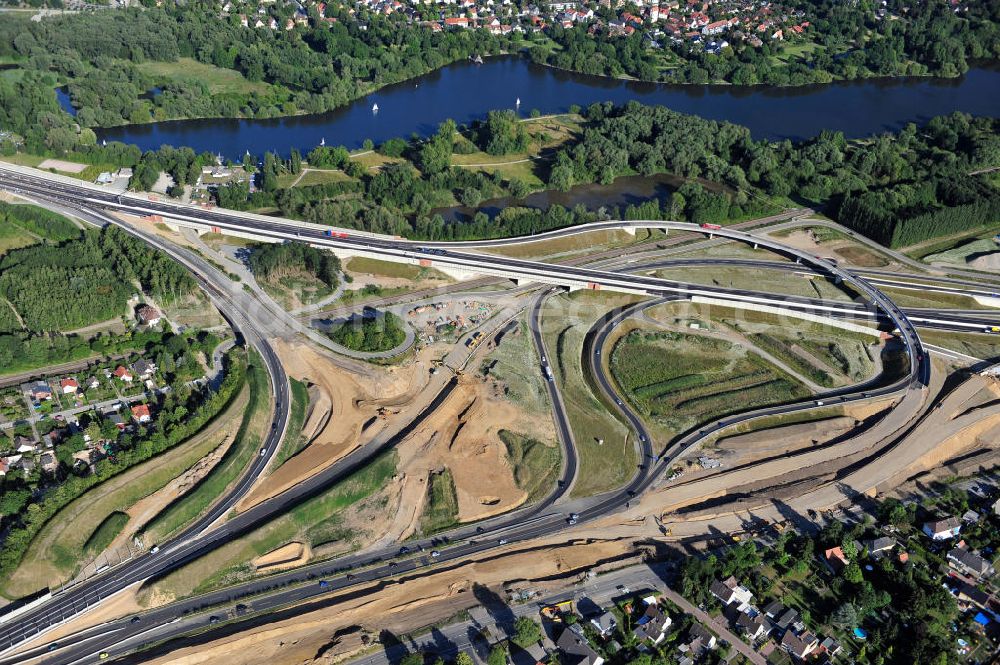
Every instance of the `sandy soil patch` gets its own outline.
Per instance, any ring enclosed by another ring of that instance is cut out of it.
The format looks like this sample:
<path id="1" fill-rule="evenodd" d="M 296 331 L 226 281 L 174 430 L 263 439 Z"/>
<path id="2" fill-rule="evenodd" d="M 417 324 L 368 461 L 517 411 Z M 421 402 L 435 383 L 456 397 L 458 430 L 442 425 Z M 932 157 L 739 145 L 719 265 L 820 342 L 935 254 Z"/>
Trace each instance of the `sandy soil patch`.
<path id="1" fill-rule="evenodd" d="M 71 173 L 81 173 L 87 168 L 87 164 L 81 164 L 51 158 L 43 161 L 38 165 L 38 168 L 43 169 L 53 169 L 60 171 Z"/>
<path id="2" fill-rule="evenodd" d="M 372 367 L 368 375 L 351 373 L 339 367 L 328 358 L 305 344 L 274 340 L 276 350 L 289 375 L 311 386 L 312 405 L 303 429 L 309 443 L 296 455 L 288 460 L 258 485 L 238 506 L 238 510 L 244 510 L 280 493 L 329 466 L 354 450 L 362 443 L 362 438 L 368 439 L 387 428 L 400 413 L 393 406 L 407 403 L 425 386 L 429 375 L 427 362 L 420 357 L 405 366 L 384 368 Z M 288 433 L 293 437 L 300 433 Z"/>
<path id="3" fill-rule="evenodd" d="M 458 568 L 421 577 L 371 586 L 361 590 L 361 597 L 345 598 L 332 609 L 323 608 L 204 645 L 182 649 L 151 661 L 158 665 L 196 665 L 222 662 L 234 665 L 272 665 L 276 663 L 331 663 L 341 660 L 362 648 L 361 635 L 376 637 L 381 630 L 403 634 L 454 615 L 458 611 L 481 604 L 475 587 L 483 586 L 502 596 L 502 585 L 513 581 L 541 579 L 560 575 L 570 577 L 600 562 L 629 555 L 633 548 L 631 541 L 620 540 L 573 544 L 551 543 L 547 546 L 513 552 L 499 556 L 491 555 Z"/>
<path id="4" fill-rule="evenodd" d="M 1000 271 L 1000 252 L 997 252 L 978 257 L 968 263 L 969 267 L 979 270 L 988 271 Z"/>
<path id="5" fill-rule="evenodd" d="M 717 450 L 727 458 L 727 463 L 745 462 L 754 459 L 769 457 L 827 442 L 853 429 L 857 424 L 856 419 L 844 416 L 819 421 L 793 424 L 724 438 L 717 443 Z"/>
<path id="6" fill-rule="evenodd" d="M 310 546 L 306 543 L 293 541 L 256 558 L 250 562 L 258 571 L 272 572 L 305 564 L 311 559 L 312 552 Z"/>
<path id="7" fill-rule="evenodd" d="M 451 471 L 458 500 L 458 520 L 462 522 L 473 521 L 512 510 L 527 500 L 527 494 L 517 487 L 504 445 L 497 433 L 504 428 L 528 434 L 551 431 L 551 423 L 542 417 L 530 415 L 517 406 L 494 395 L 484 383 L 464 379 L 439 410 L 399 446 L 400 466 L 408 475 L 405 483 L 415 483 L 426 491 L 427 477 L 433 472 L 446 467 Z"/>

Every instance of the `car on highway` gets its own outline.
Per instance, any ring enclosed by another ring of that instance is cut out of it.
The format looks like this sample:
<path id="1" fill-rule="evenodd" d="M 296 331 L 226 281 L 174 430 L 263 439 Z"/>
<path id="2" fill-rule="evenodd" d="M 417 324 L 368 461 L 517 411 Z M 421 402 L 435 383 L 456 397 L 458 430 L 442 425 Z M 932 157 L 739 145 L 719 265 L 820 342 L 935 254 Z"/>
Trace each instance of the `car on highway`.
<path id="1" fill-rule="evenodd" d="M 155 545 L 151 547 L 150 552 L 151 554 L 155 554 L 159 552 L 159 548 L 160 549 L 158 545 Z"/>
<path id="2" fill-rule="evenodd" d="M 108 658 L 109 657 L 109 653 L 107 652 L 101 652 L 99 656 L 99 659 L 104 660 Z"/>
<path id="3" fill-rule="evenodd" d="M 503 538 L 502 538 L 498 540 L 498 545 L 504 545 L 508 544 L 508 540 Z"/>
<path id="4" fill-rule="evenodd" d="M 318 583 L 319 588 L 327 588 L 329 585 L 328 581 L 324 580 L 320 580 Z"/>
<path id="5" fill-rule="evenodd" d="M 212 624 L 216 624 L 220 622 L 221 621 L 220 617 L 219 617 L 215 615 L 211 615 L 209 618 L 209 623 Z"/>
<path id="6" fill-rule="evenodd" d="M 398 563 L 394 561 L 390 562 L 389 561 L 388 567 L 391 569 L 398 567 Z"/>
<path id="7" fill-rule="evenodd" d="M 130 619 L 130 624 L 136 624 L 140 622 L 141 621 L 141 617 L 137 616 L 135 616 Z"/>
<path id="8" fill-rule="evenodd" d="M 261 457 L 262 457 L 266 455 L 266 448 L 261 448 L 259 453 Z"/>
<path id="9" fill-rule="evenodd" d="M 440 556 L 440 552 L 436 550 L 433 550 L 431 553 L 431 557 L 433 558 L 437 558 Z"/>

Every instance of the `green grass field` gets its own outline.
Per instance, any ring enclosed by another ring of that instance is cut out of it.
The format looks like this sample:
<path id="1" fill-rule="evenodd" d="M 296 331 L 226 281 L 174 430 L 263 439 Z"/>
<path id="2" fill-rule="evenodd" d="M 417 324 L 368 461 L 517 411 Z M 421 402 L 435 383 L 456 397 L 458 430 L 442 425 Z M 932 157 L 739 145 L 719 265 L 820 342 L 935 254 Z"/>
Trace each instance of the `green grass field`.
<path id="1" fill-rule="evenodd" d="M 572 490 L 572 496 L 590 496 L 622 485 L 634 475 L 638 461 L 633 434 L 610 411 L 591 386 L 582 366 L 583 343 L 586 333 L 595 321 L 614 307 L 635 301 L 637 297 L 582 291 L 547 299 L 542 315 L 542 330 L 554 375 L 559 384 L 579 456 L 578 476 Z"/>
<path id="2" fill-rule="evenodd" d="M 252 92 L 266 94 L 270 87 L 266 82 L 250 82 L 239 71 L 217 67 L 189 58 L 180 58 L 175 62 L 149 61 L 137 64 L 137 68 L 143 73 L 161 80 L 194 79 L 205 83 L 211 95 L 224 93 L 242 95 Z"/>
<path id="3" fill-rule="evenodd" d="M 726 341 L 689 334 L 638 329 L 628 333 L 615 344 L 610 356 L 610 367 L 614 378 L 632 405 L 668 435 L 676 435 L 696 425 L 730 413 L 797 399 L 808 394 L 802 385 L 742 348 Z"/>
<path id="4" fill-rule="evenodd" d="M 302 431 L 309 402 L 308 390 L 305 384 L 293 378 L 289 378 L 291 397 L 291 411 L 287 427 L 287 433 L 280 446 L 275 456 L 275 462 L 272 468 L 276 469 L 284 462 L 301 450 L 305 443 L 302 435 Z"/>
<path id="5" fill-rule="evenodd" d="M 84 546 L 84 552 L 89 557 L 95 556 L 105 550 L 111 543 L 124 529 L 130 519 L 127 513 L 116 511 L 109 515 L 89 537 Z"/>
<path id="6" fill-rule="evenodd" d="M 425 535 L 444 530 L 457 524 L 458 502 L 454 482 L 450 470 L 446 468 L 429 475 L 426 504 L 420 520 L 420 530 Z"/>
<path id="7" fill-rule="evenodd" d="M 528 493 L 528 502 L 533 502 L 542 498 L 552 490 L 559 473 L 561 456 L 559 448 L 508 430 L 500 430 L 499 435 L 507 450 L 508 457 L 514 472 L 514 477 L 518 487 Z"/>
<path id="8" fill-rule="evenodd" d="M 40 241 L 37 237 L 11 222 L 5 221 L 0 221 L 0 257 L 12 250 L 32 245 Z"/>
<path id="9" fill-rule="evenodd" d="M 522 317 L 517 320 L 517 331 L 505 334 L 500 344 L 483 358 L 480 371 L 484 376 L 491 377 L 503 384 L 505 399 L 510 400 L 534 414 L 551 414 L 551 407 L 538 362 L 538 358 L 526 323 Z"/>
<path id="10" fill-rule="evenodd" d="M 363 257 L 352 257 L 345 263 L 345 269 L 351 272 L 362 274 L 367 274 L 379 277 L 395 278 L 411 280 L 426 279 L 441 274 L 433 270 L 418 265 L 399 263 Z"/>

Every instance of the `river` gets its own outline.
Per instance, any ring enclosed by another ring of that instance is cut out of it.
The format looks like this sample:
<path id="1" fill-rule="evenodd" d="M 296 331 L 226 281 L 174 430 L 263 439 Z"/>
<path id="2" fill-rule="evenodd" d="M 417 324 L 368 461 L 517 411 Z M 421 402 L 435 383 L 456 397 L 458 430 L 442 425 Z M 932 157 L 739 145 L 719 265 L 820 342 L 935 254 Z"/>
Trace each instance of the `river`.
<path id="1" fill-rule="evenodd" d="M 285 155 L 293 146 L 305 152 L 325 140 L 327 144 L 358 148 L 366 138 L 378 143 L 389 138 L 431 133 L 447 117 L 461 124 L 484 117 L 490 109 L 513 108 L 520 97 L 519 112 L 526 117 L 534 108 L 544 114 L 567 111 L 570 106 L 606 101 L 618 103 L 635 100 L 713 119 L 726 120 L 749 127 L 755 138 L 798 139 L 814 136 L 824 129 L 843 131 L 848 137 L 859 137 L 899 128 L 909 122 L 921 123 L 934 116 L 959 111 L 980 115 L 1000 115 L 1000 67 L 976 67 L 959 79 L 877 79 L 787 88 L 673 85 L 630 82 L 568 72 L 537 65 L 517 56 L 490 58 L 482 65 L 460 62 L 410 81 L 387 87 L 342 108 L 327 113 L 272 119 L 224 119 L 182 120 L 100 129 L 98 138 L 138 144 L 143 149 L 155 149 L 162 145 L 188 146 L 237 158 L 247 151 L 258 156 L 268 149 Z M 378 103 L 378 114 L 371 110 Z"/>

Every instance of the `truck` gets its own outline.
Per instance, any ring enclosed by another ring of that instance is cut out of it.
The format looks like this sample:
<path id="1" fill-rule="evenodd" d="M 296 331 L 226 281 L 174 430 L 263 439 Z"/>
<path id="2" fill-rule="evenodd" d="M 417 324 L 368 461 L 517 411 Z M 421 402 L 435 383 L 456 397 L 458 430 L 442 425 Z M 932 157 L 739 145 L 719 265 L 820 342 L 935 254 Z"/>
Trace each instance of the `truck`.
<path id="1" fill-rule="evenodd" d="M 547 381 L 553 381 L 554 379 L 553 374 L 549 365 L 544 365 L 543 370 Z"/>
<path id="2" fill-rule="evenodd" d="M 477 331 L 466 341 L 466 345 L 469 349 L 473 349 L 477 347 L 482 340 L 484 336 L 481 331 Z"/>
<path id="3" fill-rule="evenodd" d="M 719 230 L 723 227 L 718 224 L 707 223 L 703 223 L 699 226 L 704 229 L 715 230 Z"/>

